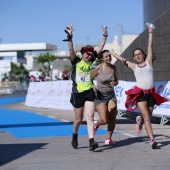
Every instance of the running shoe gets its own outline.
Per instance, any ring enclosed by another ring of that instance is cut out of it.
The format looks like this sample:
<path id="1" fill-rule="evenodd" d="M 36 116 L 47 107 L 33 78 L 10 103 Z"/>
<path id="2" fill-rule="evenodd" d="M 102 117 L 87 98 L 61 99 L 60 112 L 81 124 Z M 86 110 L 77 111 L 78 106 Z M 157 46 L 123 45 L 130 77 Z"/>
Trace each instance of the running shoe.
<path id="1" fill-rule="evenodd" d="M 144 126 L 140 124 L 141 118 L 142 120 L 141 116 L 137 116 L 136 119 L 136 131 L 139 135 L 142 131 L 142 126 Z"/>
<path id="2" fill-rule="evenodd" d="M 93 142 L 92 140 L 89 144 L 89 150 L 92 151 L 94 151 L 97 147 L 98 149 L 98 143 L 93 140 Z"/>
<path id="3" fill-rule="evenodd" d="M 74 134 L 73 132 L 72 138 L 72 142 L 71 143 L 73 148 L 76 149 L 77 149 L 78 145 L 78 139 L 77 141 L 78 137 L 78 134 Z"/>
<path id="4" fill-rule="evenodd" d="M 108 145 L 115 145 L 117 143 L 115 142 L 110 138 L 111 139 L 105 139 L 105 144 Z"/>
<path id="5" fill-rule="evenodd" d="M 95 135 L 98 128 L 99 127 L 96 127 L 97 120 L 94 120 L 94 135 Z"/>
<path id="6" fill-rule="evenodd" d="M 153 140 L 151 141 L 150 142 L 152 149 L 156 149 L 158 144 L 156 141 Z"/>

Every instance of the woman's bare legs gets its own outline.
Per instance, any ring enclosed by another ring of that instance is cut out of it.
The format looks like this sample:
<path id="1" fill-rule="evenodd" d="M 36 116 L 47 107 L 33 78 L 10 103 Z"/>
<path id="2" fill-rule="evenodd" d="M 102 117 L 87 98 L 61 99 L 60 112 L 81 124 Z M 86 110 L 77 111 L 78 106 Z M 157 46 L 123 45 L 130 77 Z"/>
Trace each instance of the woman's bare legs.
<path id="1" fill-rule="evenodd" d="M 83 119 L 83 114 L 84 106 L 80 108 L 74 108 L 75 115 L 74 124 L 74 131 L 73 129 L 74 134 L 77 134 L 78 133 L 78 129 Z"/>
<path id="2" fill-rule="evenodd" d="M 149 107 L 150 118 L 152 118 L 153 108 L 154 107 Z M 142 117 L 140 121 L 139 120 L 140 125 L 143 125 L 144 123 L 144 119 Z"/>
<path id="3" fill-rule="evenodd" d="M 105 143 L 108 144 L 115 144 L 111 139 L 113 132 L 115 128 L 116 117 L 117 113 L 117 106 L 115 101 L 110 101 L 106 104 L 100 104 L 96 106 L 97 111 L 99 115 L 99 119 L 95 125 L 97 127 L 101 126 L 99 125 L 104 125 L 108 123 L 108 131 L 106 137 Z"/>
<path id="4" fill-rule="evenodd" d="M 107 104 L 103 103 L 102 104 L 98 104 L 96 107 L 96 109 L 99 115 L 99 119 L 95 124 L 95 125 L 97 128 L 101 125 L 104 125 L 108 123 L 108 108 Z"/>
<path id="5" fill-rule="evenodd" d="M 84 106 L 84 110 L 85 116 L 87 123 L 87 127 L 89 138 L 89 150 L 91 151 L 95 150 L 98 146 L 98 143 L 94 141 L 94 119 L 95 107 L 95 103 L 90 101 L 86 101 Z"/>
<path id="6" fill-rule="evenodd" d="M 145 126 L 145 128 L 150 139 L 151 140 L 153 140 L 154 139 L 153 134 L 153 132 L 151 124 L 151 114 L 146 101 L 142 101 L 144 102 L 139 102 L 138 101 L 137 106 L 141 113 L 142 114 Z"/>
<path id="7" fill-rule="evenodd" d="M 71 143 L 73 148 L 76 149 L 78 146 L 78 130 L 81 123 L 83 119 L 83 114 L 84 106 L 80 108 L 74 108 L 75 115 L 74 124 L 73 134 L 72 138 L 72 142 Z"/>
<path id="8" fill-rule="evenodd" d="M 111 100 L 113 101 L 109 101 L 108 106 L 108 112 L 109 110 L 108 117 L 109 117 L 108 122 L 108 131 L 106 137 L 106 139 L 111 139 L 113 132 L 115 128 L 116 120 L 117 112 L 117 108 L 116 101 Z"/>
<path id="9" fill-rule="evenodd" d="M 84 112 L 87 123 L 87 127 L 88 131 L 89 139 L 92 138 L 94 138 L 94 122 L 93 124 L 94 118 L 95 106 L 94 102 L 88 101 L 86 101 L 84 107 Z"/>

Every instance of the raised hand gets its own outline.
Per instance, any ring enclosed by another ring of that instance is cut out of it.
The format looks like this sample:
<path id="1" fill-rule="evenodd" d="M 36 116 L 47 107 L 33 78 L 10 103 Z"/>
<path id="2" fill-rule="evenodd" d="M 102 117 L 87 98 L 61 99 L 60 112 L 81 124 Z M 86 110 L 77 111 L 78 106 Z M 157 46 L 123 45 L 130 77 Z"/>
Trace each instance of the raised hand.
<path id="1" fill-rule="evenodd" d="M 98 87 L 94 85 L 93 89 L 95 93 L 98 91 Z"/>
<path id="2" fill-rule="evenodd" d="M 113 81 L 111 81 L 110 84 L 113 88 L 115 85 L 118 85 Z"/>
<path id="3" fill-rule="evenodd" d="M 66 32 L 67 30 L 67 34 L 68 32 L 71 37 L 72 35 L 72 33 L 73 29 L 71 24 L 68 24 L 65 30 Z"/>
<path id="4" fill-rule="evenodd" d="M 107 27 L 108 26 L 102 26 L 101 24 L 101 27 L 103 30 L 105 36 L 108 36 Z"/>
<path id="5" fill-rule="evenodd" d="M 67 39 L 62 40 L 65 41 L 70 41 L 72 38 L 73 37 L 72 32 L 73 31 L 72 26 L 71 24 L 68 24 L 65 30 L 64 30 L 67 35 Z"/>

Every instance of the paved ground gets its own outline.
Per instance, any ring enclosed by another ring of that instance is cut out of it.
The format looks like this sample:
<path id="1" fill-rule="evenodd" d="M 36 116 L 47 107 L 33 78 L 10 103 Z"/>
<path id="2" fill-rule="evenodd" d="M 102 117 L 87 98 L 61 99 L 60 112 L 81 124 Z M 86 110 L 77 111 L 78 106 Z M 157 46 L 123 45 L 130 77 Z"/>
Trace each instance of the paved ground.
<path id="1" fill-rule="evenodd" d="M 122 169 L 131 170 L 155 170 L 170 169 L 170 125 L 169 123 L 164 126 L 160 126 L 159 123 L 154 123 L 153 128 L 156 140 L 160 143 L 159 148 L 155 150 L 151 149 L 145 130 L 145 128 L 140 136 L 136 134 L 134 129 L 135 125 L 134 117 L 125 117 L 117 118 L 116 127 L 116 131 L 120 133 L 113 135 L 113 139 L 117 144 L 113 146 L 106 146 L 103 142 L 106 135 L 96 135 L 95 140 L 99 142 L 99 148 L 92 152 L 88 151 L 88 139 L 86 135 L 79 136 L 79 146 L 76 150 L 72 148 L 70 143 L 71 139 L 71 136 L 42 137 L 30 138 L 18 138 L 4 131 L 0 130 L 0 170 L 74 170 L 82 169 L 80 170 L 124 170 Z M 60 110 L 52 109 L 32 108 L 24 106 L 24 101 L 5 105 L 0 107 L 2 110 L 4 109 L 21 111 L 34 113 L 39 115 L 43 115 L 51 118 L 55 120 L 59 120 L 73 122 L 74 118 L 74 114 L 73 111 Z M 86 126 L 84 121 L 82 126 Z M 98 118 L 97 113 L 94 117 Z M 106 125 L 101 127 L 105 129 Z"/>

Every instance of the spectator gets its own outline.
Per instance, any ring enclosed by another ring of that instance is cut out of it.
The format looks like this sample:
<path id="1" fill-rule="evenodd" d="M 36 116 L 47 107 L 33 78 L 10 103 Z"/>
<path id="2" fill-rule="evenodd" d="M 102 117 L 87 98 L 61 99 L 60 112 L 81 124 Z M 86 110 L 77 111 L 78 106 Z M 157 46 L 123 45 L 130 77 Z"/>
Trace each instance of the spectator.
<path id="1" fill-rule="evenodd" d="M 70 71 L 68 70 L 68 66 L 66 65 L 65 64 L 64 69 L 62 72 L 62 76 L 63 80 L 69 80 L 70 78 Z"/>
<path id="2" fill-rule="evenodd" d="M 46 81 L 46 74 L 43 72 L 42 71 L 41 77 L 41 81 Z"/>

